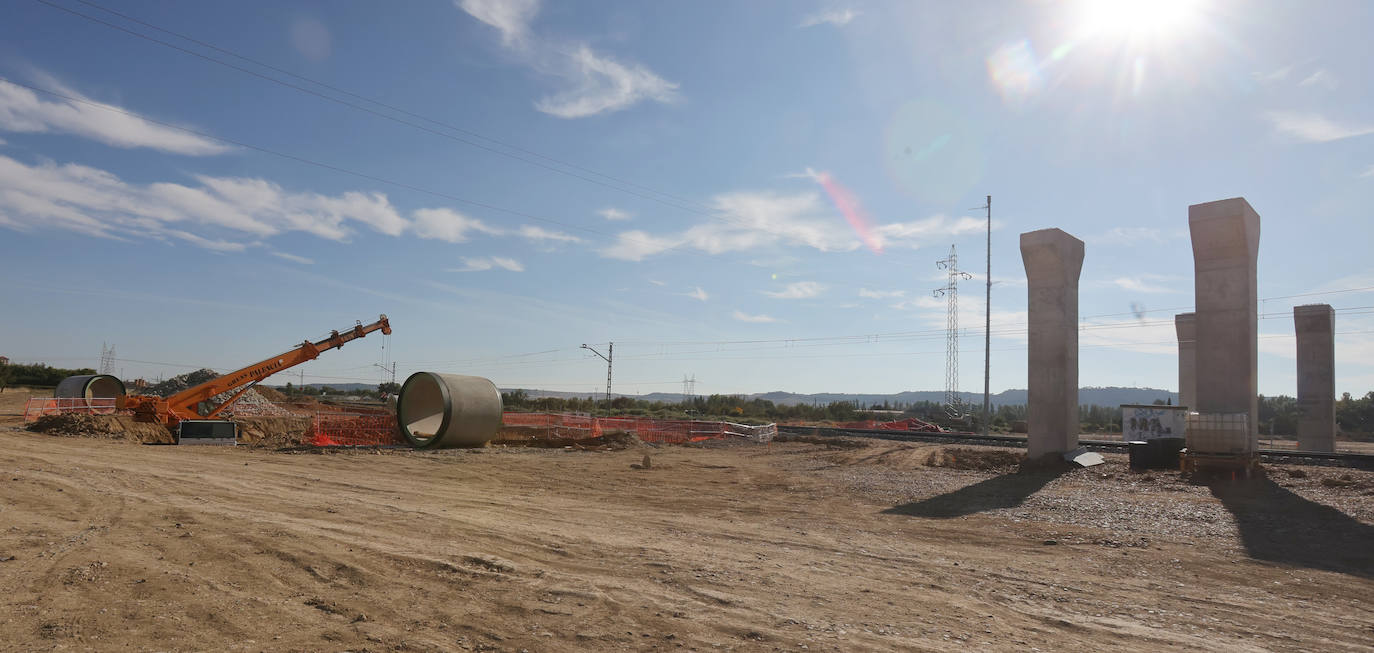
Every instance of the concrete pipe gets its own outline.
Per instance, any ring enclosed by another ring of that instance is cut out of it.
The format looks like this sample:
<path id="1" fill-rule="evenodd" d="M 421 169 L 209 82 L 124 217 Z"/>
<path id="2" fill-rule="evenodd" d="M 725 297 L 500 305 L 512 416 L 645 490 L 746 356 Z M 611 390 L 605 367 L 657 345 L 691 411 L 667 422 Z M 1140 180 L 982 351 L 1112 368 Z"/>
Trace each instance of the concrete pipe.
<path id="1" fill-rule="evenodd" d="M 444 448 L 481 446 L 493 439 L 501 423 L 503 407 L 500 392 L 490 380 L 480 377 L 422 372 L 417 372 L 407 379 L 400 390 L 397 405 L 398 424 L 404 437 L 417 448 Z"/>
<path id="2" fill-rule="evenodd" d="M 67 376 L 58 384 L 54 392 L 54 397 L 61 398 L 82 398 L 86 399 L 113 398 L 126 394 L 125 384 L 115 376 L 104 374 Z"/>

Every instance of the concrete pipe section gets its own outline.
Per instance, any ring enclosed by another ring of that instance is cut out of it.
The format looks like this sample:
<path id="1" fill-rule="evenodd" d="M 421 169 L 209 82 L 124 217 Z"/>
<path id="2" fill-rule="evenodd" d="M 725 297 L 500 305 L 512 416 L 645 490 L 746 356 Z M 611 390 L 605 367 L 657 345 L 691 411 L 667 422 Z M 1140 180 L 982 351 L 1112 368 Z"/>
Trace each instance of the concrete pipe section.
<path id="1" fill-rule="evenodd" d="M 417 372 L 407 379 L 400 390 L 397 402 L 397 414 L 399 427 L 404 437 L 417 448 L 479 447 L 493 439 L 501 423 L 503 407 L 500 392 L 490 380 L 480 377 L 422 372 Z"/>
<path id="2" fill-rule="evenodd" d="M 113 398 L 126 394 L 125 384 L 115 376 L 102 374 L 65 377 L 58 385 L 54 392 L 54 397 L 61 398 L 82 398 L 86 399 Z"/>

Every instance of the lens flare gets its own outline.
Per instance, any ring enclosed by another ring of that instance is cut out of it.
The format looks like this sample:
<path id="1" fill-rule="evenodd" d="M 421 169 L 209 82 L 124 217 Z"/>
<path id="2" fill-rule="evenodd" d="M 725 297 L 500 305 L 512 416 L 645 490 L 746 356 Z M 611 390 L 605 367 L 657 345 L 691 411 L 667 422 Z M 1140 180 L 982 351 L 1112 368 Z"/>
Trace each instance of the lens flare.
<path id="1" fill-rule="evenodd" d="M 989 78 L 1005 102 L 1012 104 L 1023 104 L 1036 94 L 1042 86 L 1041 67 L 1029 42 L 1025 39 L 1005 45 L 992 53 L 986 61 Z"/>
<path id="2" fill-rule="evenodd" d="M 823 171 L 819 172 L 808 169 L 807 174 L 821 186 L 859 238 L 874 254 L 882 254 L 883 248 L 881 239 L 874 234 L 871 222 L 861 203 L 855 194 L 835 180 L 831 174 Z"/>

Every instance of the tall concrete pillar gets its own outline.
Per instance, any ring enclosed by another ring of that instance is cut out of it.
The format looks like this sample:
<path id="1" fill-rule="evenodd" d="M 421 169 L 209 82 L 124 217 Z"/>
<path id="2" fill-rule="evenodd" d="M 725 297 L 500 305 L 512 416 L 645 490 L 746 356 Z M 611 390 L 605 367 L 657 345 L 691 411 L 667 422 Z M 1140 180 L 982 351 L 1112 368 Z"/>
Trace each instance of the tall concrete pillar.
<path id="1" fill-rule="evenodd" d="M 1191 410 L 1196 410 L 1196 318 L 1195 313 L 1176 314 L 1175 323 L 1178 346 L 1179 405 L 1187 407 Z"/>
<path id="2" fill-rule="evenodd" d="M 1335 452 L 1335 416 L 1334 331 L 1334 309 L 1326 304 L 1295 306 L 1294 312 L 1297 346 L 1297 400 L 1300 411 L 1297 436 L 1299 449 L 1310 451 Z"/>
<path id="3" fill-rule="evenodd" d="M 1078 445 L 1079 414 L 1078 401 L 1078 285 L 1084 253 L 1084 242 L 1058 229 L 1045 229 L 1021 234 L 1020 247 L 1028 281 L 1029 319 L 1028 414 L 1028 456 L 1033 459 L 1074 450 Z"/>
<path id="4" fill-rule="evenodd" d="M 1260 234 L 1260 217 L 1243 197 L 1189 206 L 1189 220 L 1195 268 L 1196 356 L 1195 362 L 1196 404 L 1192 409 L 1204 413 L 1247 413 L 1251 438 L 1257 438 L 1258 429 L 1257 338 L 1257 257 Z"/>

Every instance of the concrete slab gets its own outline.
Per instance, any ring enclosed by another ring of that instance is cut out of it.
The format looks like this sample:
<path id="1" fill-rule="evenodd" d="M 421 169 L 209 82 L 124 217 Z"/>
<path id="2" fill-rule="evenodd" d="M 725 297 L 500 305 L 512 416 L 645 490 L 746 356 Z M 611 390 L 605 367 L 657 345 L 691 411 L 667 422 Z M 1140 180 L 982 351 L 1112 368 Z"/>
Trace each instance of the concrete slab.
<path id="1" fill-rule="evenodd" d="M 1175 323 L 1178 346 L 1178 367 L 1180 406 L 1188 407 L 1191 411 L 1196 409 L 1196 315 L 1192 313 L 1182 313 L 1175 316 Z"/>
<path id="2" fill-rule="evenodd" d="M 1205 413 L 1248 414 L 1250 438 L 1258 437 L 1257 333 L 1257 257 L 1260 234 L 1260 217 L 1243 197 L 1189 206 L 1189 220 L 1195 268 L 1196 346 L 1195 373 L 1196 411 Z"/>
<path id="3" fill-rule="evenodd" d="M 1077 449 L 1079 430 L 1078 392 L 1078 286 L 1084 254 L 1084 242 L 1058 229 L 1047 229 L 1020 234 L 1020 247 L 1028 282 L 1029 317 L 1028 390 L 1028 457 L 1033 460 L 1049 455 L 1058 455 Z"/>
<path id="4" fill-rule="evenodd" d="M 1297 347 L 1297 400 L 1300 411 L 1297 436 L 1299 449 L 1309 451 L 1334 452 L 1336 425 L 1335 419 L 1334 330 L 1334 310 L 1328 303 L 1293 307 Z"/>

